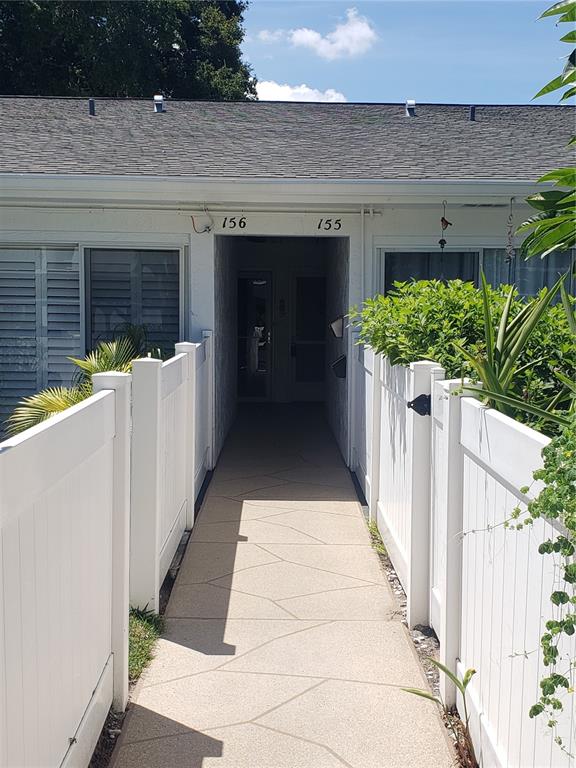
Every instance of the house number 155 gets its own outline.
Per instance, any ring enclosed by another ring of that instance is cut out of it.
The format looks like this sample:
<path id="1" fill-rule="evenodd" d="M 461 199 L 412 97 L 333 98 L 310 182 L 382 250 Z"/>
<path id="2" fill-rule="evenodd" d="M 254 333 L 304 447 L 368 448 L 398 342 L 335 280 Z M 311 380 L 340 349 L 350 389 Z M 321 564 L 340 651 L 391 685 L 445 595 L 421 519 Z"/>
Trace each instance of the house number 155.
<path id="1" fill-rule="evenodd" d="M 342 226 L 341 219 L 333 219 L 330 218 L 326 219 L 320 219 L 318 223 L 317 229 L 326 231 L 331 230 L 340 230 Z"/>

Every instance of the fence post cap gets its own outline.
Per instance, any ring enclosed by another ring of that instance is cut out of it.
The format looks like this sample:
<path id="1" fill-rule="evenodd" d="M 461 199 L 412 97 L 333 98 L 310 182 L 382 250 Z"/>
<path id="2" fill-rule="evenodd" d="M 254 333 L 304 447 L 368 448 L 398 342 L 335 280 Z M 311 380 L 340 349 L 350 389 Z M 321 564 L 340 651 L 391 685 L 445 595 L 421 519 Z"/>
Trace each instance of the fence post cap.
<path id="1" fill-rule="evenodd" d="M 142 358 L 137 358 L 132 361 L 132 367 L 141 368 L 143 365 L 160 367 L 163 361 L 159 359 L 150 357 L 146 357 Z"/>
<path id="2" fill-rule="evenodd" d="M 122 389 L 130 385 L 132 377 L 130 373 L 115 371 L 109 371 L 92 374 L 91 378 L 93 385 L 94 392 L 97 392 L 108 389 L 112 389 L 117 390 Z"/>
<path id="3" fill-rule="evenodd" d="M 428 360 L 423 360 L 410 363 L 409 367 L 413 369 L 436 369 L 441 367 L 436 362 Z"/>

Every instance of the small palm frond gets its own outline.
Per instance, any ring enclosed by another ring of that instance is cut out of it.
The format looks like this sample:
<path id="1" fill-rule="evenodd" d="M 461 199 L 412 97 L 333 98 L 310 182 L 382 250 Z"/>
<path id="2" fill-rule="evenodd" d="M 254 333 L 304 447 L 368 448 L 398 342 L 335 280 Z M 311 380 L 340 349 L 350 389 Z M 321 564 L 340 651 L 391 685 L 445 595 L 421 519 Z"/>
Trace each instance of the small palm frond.
<path id="1" fill-rule="evenodd" d="M 132 361 L 136 356 L 132 342 L 128 338 L 124 337 L 110 342 L 100 342 L 96 349 L 86 355 L 84 359 L 68 358 L 80 369 L 75 377 L 75 383 L 79 384 L 90 379 L 93 374 L 111 371 L 130 372 Z"/>
<path id="2" fill-rule="evenodd" d="M 39 424 L 72 406 L 81 402 L 91 395 L 92 389 L 90 383 L 81 386 L 69 387 L 58 387 L 48 388 L 28 397 L 23 398 L 6 421 L 6 432 L 12 436 Z"/>
<path id="3" fill-rule="evenodd" d="M 114 341 L 119 340 L 123 338 L 128 339 L 132 346 L 135 357 L 143 357 L 147 356 L 149 347 L 148 340 L 148 330 L 146 324 L 137 324 L 128 322 L 124 322 L 114 327 L 113 336 Z"/>

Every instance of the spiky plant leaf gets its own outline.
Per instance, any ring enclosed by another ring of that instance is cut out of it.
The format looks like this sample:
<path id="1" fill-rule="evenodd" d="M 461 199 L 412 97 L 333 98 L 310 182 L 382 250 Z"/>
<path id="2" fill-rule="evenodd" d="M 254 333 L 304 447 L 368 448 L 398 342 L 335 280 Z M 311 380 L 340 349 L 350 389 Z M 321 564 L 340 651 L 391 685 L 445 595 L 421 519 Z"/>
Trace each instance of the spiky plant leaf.
<path id="1" fill-rule="evenodd" d="M 428 661 L 429 661 L 446 675 L 454 684 L 464 696 L 465 691 L 465 687 L 460 679 L 445 665 L 436 659 L 432 657 L 427 657 Z"/>
<path id="2" fill-rule="evenodd" d="M 7 420 L 7 433 L 12 436 L 41 423 L 72 406 L 81 402 L 91 395 L 93 389 L 89 383 L 82 386 L 48 388 L 28 397 L 23 398 Z"/>
<path id="3" fill-rule="evenodd" d="M 484 388 L 480 390 L 464 384 L 463 390 L 476 397 L 484 397 L 501 405 L 509 408 L 527 412 L 537 416 L 543 420 L 547 420 L 562 426 L 568 426 L 572 421 L 557 413 L 543 409 L 527 402 L 519 398 Z M 497 409 L 506 412 L 502 407 Z"/>
<path id="4" fill-rule="evenodd" d="M 424 698 L 433 702 L 442 707 L 444 706 L 441 700 L 425 690 L 413 688 L 404 687 L 400 689 L 408 693 Z"/>
<path id="5" fill-rule="evenodd" d="M 135 356 L 134 348 L 130 339 L 123 337 L 116 340 L 100 342 L 96 349 L 86 355 L 84 359 L 74 358 L 68 358 L 80 369 L 75 380 L 78 383 L 89 380 L 93 374 L 111 371 L 130 372 L 132 360 Z"/>

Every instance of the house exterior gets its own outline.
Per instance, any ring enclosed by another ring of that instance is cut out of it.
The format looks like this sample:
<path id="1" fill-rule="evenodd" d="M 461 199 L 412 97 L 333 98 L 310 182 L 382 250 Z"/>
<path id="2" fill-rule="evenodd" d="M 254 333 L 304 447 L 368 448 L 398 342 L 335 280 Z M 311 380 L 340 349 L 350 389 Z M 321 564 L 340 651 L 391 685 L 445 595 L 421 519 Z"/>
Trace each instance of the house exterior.
<path id="1" fill-rule="evenodd" d="M 149 341 L 169 351 L 178 340 L 197 340 L 206 329 L 214 332 L 214 424 L 216 456 L 222 445 L 239 400 L 285 403 L 304 400 L 325 401 L 329 420 L 347 464 L 354 467 L 354 333 L 338 320 L 366 297 L 387 290 L 394 280 L 428 277 L 478 279 L 481 267 L 492 282 L 517 282 L 521 293 L 532 294 L 571 265 L 571 253 L 527 265 L 513 256 L 513 230 L 530 212 L 523 199 L 537 189 L 536 178 L 570 160 L 566 146 L 574 125 L 571 107 L 442 105 L 165 102 L 141 100 L 2 97 L 0 103 L 0 418 L 5 418 L 19 398 L 45 387 L 70 383 L 70 356 L 81 356 L 99 341 L 122 333 L 128 324 L 146 325 Z M 451 223 L 444 232 L 439 223 L 443 214 Z"/>

